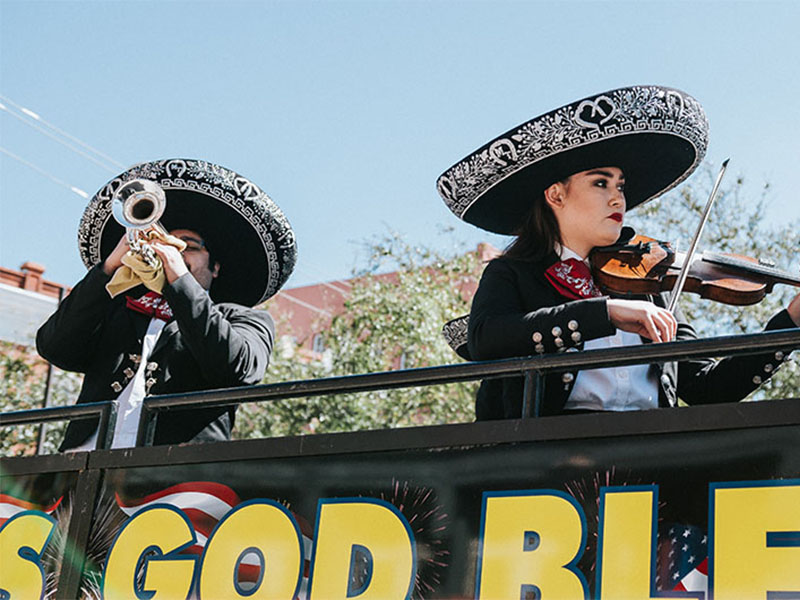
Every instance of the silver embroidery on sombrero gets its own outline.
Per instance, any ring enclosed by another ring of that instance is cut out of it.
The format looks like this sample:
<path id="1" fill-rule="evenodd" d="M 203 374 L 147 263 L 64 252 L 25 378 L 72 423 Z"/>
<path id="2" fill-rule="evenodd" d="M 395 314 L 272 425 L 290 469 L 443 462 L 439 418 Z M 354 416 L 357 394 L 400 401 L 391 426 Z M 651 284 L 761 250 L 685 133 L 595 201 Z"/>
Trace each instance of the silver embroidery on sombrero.
<path id="1" fill-rule="evenodd" d="M 672 184 L 652 196 L 656 196 L 673 188 L 691 174 L 706 154 L 708 128 L 706 116 L 700 104 L 691 97 L 675 90 L 652 86 L 635 86 L 601 94 L 595 97 L 562 108 L 528 122 L 520 127 L 509 136 L 496 140 L 483 150 L 460 162 L 441 176 L 437 182 L 438 191 L 452 212 L 461 218 L 477 198 L 498 182 L 541 159 L 597 141 L 635 133 L 658 131 L 677 135 L 692 144 L 696 150 L 694 163 Z"/>
<path id="2" fill-rule="evenodd" d="M 296 256 L 293 252 L 286 252 L 282 265 L 277 251 L 294 248 L 295 243 L 293 231 L 284 214 L 256 184 L 226 168 L 199 160 L 170 159 L 136 165 L 104 186 L 93 198 L 82 217 L 78 233 L 79 250 L 84 264 L 89 268 L 100 262 L 100 240 L 103 229 L 111 215 L 111 199 L 115 190 L 122 184 L 130 179 L 141 178 L 155 180 L 166 189 L 187 189 L 218 199 L 234 209 L 257 233 L 263 244 L 269 269 L 269 274 L 263 297 L 267 298 L 275 294 L 292 272 Z M 268 215 L 272 226 L 267 225 L 264 215 Z"/>

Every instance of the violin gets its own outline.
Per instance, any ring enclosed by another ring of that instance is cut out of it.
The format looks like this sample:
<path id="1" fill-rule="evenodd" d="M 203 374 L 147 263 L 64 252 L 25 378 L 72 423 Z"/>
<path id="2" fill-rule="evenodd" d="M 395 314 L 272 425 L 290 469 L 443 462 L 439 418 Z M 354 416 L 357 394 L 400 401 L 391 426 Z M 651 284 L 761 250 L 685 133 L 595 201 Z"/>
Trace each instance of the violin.
<path id="1" fill-rule="evenodd" d="M 595 282 L 606 292 L 619 295 L 638 294 L 654 294 L 673 289 L 684 262 L 686 255 L 675 251 L 671 244 L 641 235 L 636 235 L 618 244 L 595 249 L 589 257 Z M 699 294 L 703 298 L 731 305 L 749 305 L 758 303 L 771 291 L 776 283 L 786 284 L 800 287 L 800 277 L 781 271 L 772 262 L 734 254 L 710 252 L 695 252 L 683 290 Z"/>

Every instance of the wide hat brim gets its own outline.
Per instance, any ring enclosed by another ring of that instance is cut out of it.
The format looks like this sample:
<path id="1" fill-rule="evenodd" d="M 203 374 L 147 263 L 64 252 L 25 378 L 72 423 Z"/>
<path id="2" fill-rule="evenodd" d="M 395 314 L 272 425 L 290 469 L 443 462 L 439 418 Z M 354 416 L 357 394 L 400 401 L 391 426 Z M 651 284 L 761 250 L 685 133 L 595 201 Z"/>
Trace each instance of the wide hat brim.
<path id="1" fill-rule="evenodd" d="M 125 230 L 112 216 L 111 202 L 114 192 L 124 183 L 136 178 L 154 180 L 164 189 L 167 200 L 166 208 L 160 221 L 167 231 L 178 228 L 195 230 L 204 235 L 208 246 L 220 266 L 219 276 L 213 282 L 209 293 L 215 302 L 233 302 L 247 306 L 255 306 L 275 294 L 291 275 L 297 254 L 294 232 L 282 211 L 260 188 L 248 179 L 226 168 L 205 161 L 190 159 L 167 159 L 135 165 L 106 184 L 92 198 L 83 215 L 78 232 L 79 251 L 87 269 L 104 260 L 115 247 Z"/>
<path id="2" fill-rule="evenodd" d="M 499 136 L 454 165 L 437 179 L 437 188 L 449 209 L 461 219 L 488 231 L 504 234 L 515 234 L 526 216 L 534 199 L 550 185 L 575 173 L 597 167 L 620 167 L 626 176 L 625 192 L 628 211 L 660 195 L 676 186 L 693 172 L 705 156 L 708 140 L 708 123 L 701 105 L 694 98 L 679 90 L 657 86 L 634 86 L 601 93 L 570 104 L 535 118 Z"/>

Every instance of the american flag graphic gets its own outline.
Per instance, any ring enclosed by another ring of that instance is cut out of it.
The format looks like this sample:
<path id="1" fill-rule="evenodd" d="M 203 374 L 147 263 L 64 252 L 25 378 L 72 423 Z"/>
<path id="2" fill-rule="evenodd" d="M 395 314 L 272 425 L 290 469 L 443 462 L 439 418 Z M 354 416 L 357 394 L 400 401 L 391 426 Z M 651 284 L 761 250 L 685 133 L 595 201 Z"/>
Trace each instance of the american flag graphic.
<path id="1" fill-rule="evenodd" d="M 708 585 L 708 560 L 707 558 L 702 561 L 698 567 L 689 572 L 676 586 L 674 590 L 679 591 L 702 592 L 705 598 Z"/>
<path id="2" fill-rule="evenodd" d="M 9 519 L 22 512 L 32 510 L 40 511 L 49 514 L 53 513 L 60 504 L 63 498 L 61 497 L 51 504 L 47 505 L 33 503 L 5 494 L 0 494 L 0 527 L 2 527 Z"/>
<path id="3" fill-rule="evenodd" d="M 196 532 L 197 543 L 182 552 L 199 556 L 215 526 L 227 513 L 235 508 L 241 501 L 237 494 L 228 486 L 213 482 L 184 482 L 141 498 L 131 499 L 123 498 L 118 492 L 116 495 L 117 503 L 122 511 L 130 517 L 155 504 L 168 504 L 182 511 L 192 524 Z M 308 580 L 313 532 L 309 523 L 299 515 L 292 512 L 300 530 L 305 559 L 303 575 L 296 600 L 304 600 L 307 596 Z M 240 564 L 238 578 L 240 584 L 254 583 L 258 581 L 261 568 L 260 562 L 254 556 L 246 555 Z"/>
<path id="4" fill-rule="evenodd" d="M 657 590 L 668 590 L 693 592 L 701 598 L 706 598 L 708 587 L 708 558 L 708 539 L 704 529 L 692 525 L 680 524 L 669 524 L 661 530 L 658 551 L 659 566 L 656 580 Z"/>

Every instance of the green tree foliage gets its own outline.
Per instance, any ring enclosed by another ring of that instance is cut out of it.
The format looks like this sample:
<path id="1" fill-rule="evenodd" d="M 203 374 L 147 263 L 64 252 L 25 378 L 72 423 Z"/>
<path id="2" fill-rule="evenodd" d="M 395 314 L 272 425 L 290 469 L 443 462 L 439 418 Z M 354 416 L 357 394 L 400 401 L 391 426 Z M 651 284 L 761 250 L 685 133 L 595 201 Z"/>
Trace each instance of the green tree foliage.
<path id="1" fill-rule="evenodd" d="M 461 362 L 441 336 L 441 327 L 447 320 L 468 313 L 472 290 L 483 268 L 475 252 L 459 252 L 447 258 L 429 249 L 410 246 L 397 234 L 367 243 L 369 258 L 367 266 L 355 279 L 343 313 L 334 317 L 324 333 L 325 351 L 309 359 L 301 354 L 298 343 L 287 335 L 279 338 L 266 382 L 320 378 Z M 315 399 L 296 399 L 243 407 L 237 417 L 237 434 L 243 437 L 355 430 L 470 421 L 474 419 L 474 398 L 477 382 L 328 396 Z M 392 275 L 376 274 L 392 269 Z"/>
<path id="2" fill-rule="evenodd" d="M 697 249 L 736 254 L 773 261 L 781 270 L 799 276 L 797 251 L 800 241 L 800 222 L 788 222 L 772 225 L 763 217 L 769 213 L 770 189 L 766 184 L 757 197 L 747 191 L 744 178 L 731 179 L 729 170 Z M 678 242 L 678 251 L 688 250 L 711 191 L 718 170 L 705 163 L 691 179 L 677 190 L 632 212 L 626 220 L 638 233 L 661 240 Z M 710 301 L 688 293 L 682 295 L 679 306 L 701 337 L 760 332 L 769 318 L 787 305 L 789 301 L 800 289 L 784 285 L 776 285 L 773 292 L 758 304 L 747 306 L 732 306 Z M 772 399 L 800 396 L 800 369 L 795 361 L 783 365 L 773 377 L 748 399 Z"/>
<path id="3" fill-rule="evenodd" d="M 41 408 L 44 397 L 47 374 L 47 363 L 39 357 L 33 348 L 19 346 L 6 342 L 0 342 L 0 411 L 7 412 Z M 3 455 L 10 456 L 29 455 L 35 453 L 39 426 L 33 424 L 4 427 L 0 428 L 0 447 Z M 69 373 L 54 369 L 51 385 L 50 406 L 70 404 L 76 398 L 80 388 L 81 376 L 74 373 Z M 63 437 L 65 423 L 52 423 L 47 425 L 43 448 L 44 453 L 54 453 Z"/>

